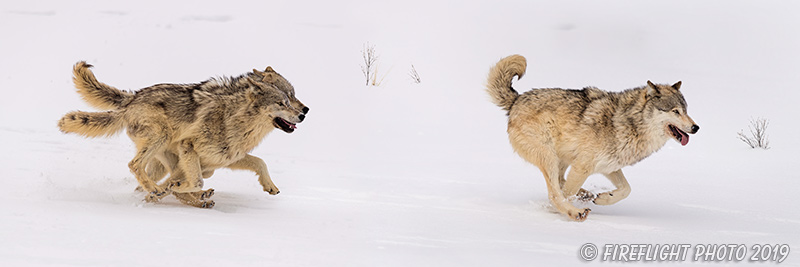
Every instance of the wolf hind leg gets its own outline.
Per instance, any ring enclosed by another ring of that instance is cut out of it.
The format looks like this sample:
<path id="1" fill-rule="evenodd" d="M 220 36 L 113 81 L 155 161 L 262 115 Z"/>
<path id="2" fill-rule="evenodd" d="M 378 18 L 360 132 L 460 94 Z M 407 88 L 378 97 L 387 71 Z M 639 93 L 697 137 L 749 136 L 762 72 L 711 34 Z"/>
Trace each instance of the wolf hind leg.
<path id="1" fill-rule="evenodd" d="M 577 221 L 584 221 L 591 210 L 587 208 L 585 209 L 580 209 L 571 204 L 569 200 L 566 197 L 558 181 L 558 168 L 552 168 L 548 169 L 540 167 L 541 170 L 545 177 L 548 190 L 548 196 L 551 202 L 559 212 L 566 215 L 571 219 Z"/>
<path id="2" fill-rule="evenodd" d="M 548 184 L 551 199 L 554 203 L 562 206 L 562 212 L 572 219 L 577 221 L 581 221 L 585 220 L 591 210 L 587 208 L 583 209 L 579 209 L 571 204 L 569 197 L 575 196 L 582 190 L 581 186 L 589 175 L 585 168 L 578 165 L 573 165 L 569 172 L 569 173 L 562 186 L 555 188 L 555 186 Z M 560 183 L 565 169 L 563 163 L 561 163 L 558 170 L 559 178 L 557 181 Z M 551 170 L 551 174 L 555 174 L 554 170 Z"/>
<path id="3" fill-rule="evenodd" d="M 170 172 L 160 161 L 156 160 L 151 160 L 151 161 L 148 165 L 147 163 L 146 171 L 148 175 L 148 177 L 152 179 L 153 181 L 157 183 L 163 179 L 166 175 L 166 174 Z"/>
<path id="4" fill-rule="evenodd" d="M 154 154 L 163 147 L 165 143 L 165 139 L 159 139 L 152 141 L 139 139 L 141 140 L 136 140 L 138 150 L 137 154 L 129 163 L 129 168 L 136 178 L 143 190 L 150 194 L 145 198 L 149 202 L 155 202 L 167 195 L 168 191 L 156 184 L 149 176 L 146 170 L 148 164 L 154 158 Z"/>
<path id="5" fill-rule="evenodd" d="M 269 176 L 267 166 L 263 160 L 257 157 L 247 154 L 244 158 L 229 165 L 227 168 L 237 170 L 249 170 L 254 172 L 258 175 L 260 184 L 262 185 L 264 191 L 272 195 L 280 194 L 280 192 Z"/>
<path id="6" fill-rule="evenodd" d="M 630 194 L 631 190 L 630 186 L 627 181 L 620 169 L 611 173 L 605 175 L 612 183 L 617 189 L 611 191 L 598 194 L 594 202 L 595 204 L 600 205 L 611 205 L 616 203 L 624 199 Z"/>
<path id="7" fill-rule="evenodd" d="M 539 140 L 534 137 L 551 136 L 548 132 L 539 133 L 532 136 L 519 129 L 511 124 L 508 130 L 510 142 L 515 151 L 524 159 L 540 169 L 546 181 L 549 199 L 556 209 L 561 213 L 576 221 L 585 221 L 591 209 L 580 209 L 572 205 L 569 200 L 565 197 L 562 185 L 563 174 L 568 166 L 562 162 L 556 153 L 555 148 L 549 145 L 553 141 L 548 139 Z"/>
<path id="8" fill-rule="evenodd" d="M 158 183 L 165 177 L 167 173 L 173 173 L 177 168 L 178 156 L 168 151 L 164 151 L 164 152 L 155 156 L 156 159 L 151 160 L 147 165 L 146 170 L 148 177 L 156 183 Z M 134 191 L 140 192 L 144 192 L 140 184 Z M 161 184 L 162 188 L 166 188 L 166 184 Z"/>
<path id="9" fill-rule="evenodd" d="M 202 173 L 199 156 L 195 150 L 192 142 L 188 140 L 183 140 L 179 146 L 177 168 L 181 170 L 183 175 L 174 175 L 170 177 L 168 186 L 172 191 L 180 193 L 185 193 L 201 191 L 203 186 Z"/>
<path id="10" fill-rule="evenodd" d="M 577 197 L 577 200 L 582 201 L 589 202 L 587 201 L 592 201 L 597 197 L 593 193 L 583 188 L 580 188 L 577 193 L 577 194 L 572 196 L 568 195 L 565 196 L 569 198 L 573 197 Z M 559 184 L 563 191 L 565 184 L 566 180 L 565 177 L 566 171 L 569 165 L 567 163 L 561 162 L 559 165 Z"/>
<path id="11" fill-rule="evenodd" d="M 580 209 L 574 206 L 565 195 L 562 185 L 563 174 L 565 170 L 565 165 L 559 159 L 555 151 L 544 149 L 540 149 L 535 153 L 520 153 L 523 158 L 537 166 L 544 176 L 547 186 L 549 199 L 556 209 L 561 213 L 576 221 L 584 221 L 591 210 L 587 208 L 585 209 Z M 569 178 L 565 181 L 565 185 L 569 184 Z"/>
<path id="12" fill-rule="evenodd" d="M 151 160 L 146 167 L 146 173 L 150 179 L 157 183 L 166 176 L 167 173 L 169 172 L 160 161 L 156 160 Z M 138 185 L 135 190 L 137 192 L 145 192 L 141 185 Z"/>
<path id="13" fill-rule="evenodd" d="M 559 165 L 559 186 L 563 188 L 566 180 L 565 177 L 566 171 L 569 165 L 568 164 L 564 162 L 560 162 Z"/>
<path id="14" fill-rule="evenodd" d="M 564 194 L 569 197 L 577 197 L 578 200 L 585 201 L 592 201 L 597 197 L 589 191 L 582 188 L 583 185 L 590 174 L 590 173 L 587 167 L 580 164 L 573 164 L 566 181 L 563 186 Z"/>

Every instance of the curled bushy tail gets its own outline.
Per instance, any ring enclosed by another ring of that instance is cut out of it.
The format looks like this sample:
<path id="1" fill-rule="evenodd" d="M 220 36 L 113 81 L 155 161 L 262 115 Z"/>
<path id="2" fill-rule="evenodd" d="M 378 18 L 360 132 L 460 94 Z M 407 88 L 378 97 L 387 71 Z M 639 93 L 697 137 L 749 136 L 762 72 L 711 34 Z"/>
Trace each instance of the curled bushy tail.
<path id="1" fill-rule="evenodd" d="M 526 59 L 520 55 L 513 55 L 502 59 L 490 70 L 487 85 L 487 91 L 493 100 L 491 101 L 508 112 L 519 95 L 517 91 L 512 88 L 512 80 L 514 76 L 516 76 L 521 79 L 524 74 L 526 69 Z"/>
<path id="2" fill-rule="evenodd" d="M 106 110 L 119 108 L 125 105 L 131 101 L 134 93 L 123 91 L 98 81 L 90 69 L 92 66 L 84 61 L 80 61 L 74 65 L 73 72 L 73 81 L 75 86 L 78 90 L 78 92 L 87 103 L 96 108 Z"/>
<path id="3" fill-rule="evenodd" d="M 115 134 L 124 128 L 125 124 L 121 117 L 121 113 L 117 111 L 97 112 L 92 112 L 75 111 L 68 113 L 59 120 L 58 125 L 59 129 L 65 133 L 75 133 L 87 137 L 93 137 L 110 136 Z"/>

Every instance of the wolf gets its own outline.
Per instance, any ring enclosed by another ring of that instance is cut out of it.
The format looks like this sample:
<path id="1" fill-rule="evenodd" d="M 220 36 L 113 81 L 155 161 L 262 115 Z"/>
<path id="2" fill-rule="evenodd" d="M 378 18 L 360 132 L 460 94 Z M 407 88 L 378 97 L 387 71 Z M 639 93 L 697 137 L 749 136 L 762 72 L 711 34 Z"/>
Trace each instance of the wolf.
<path id="1" fill-rule="evenodd" d="M 674 139 L 684 146 L 689 142 L 689 134 L 696 134 L 700 128 L 687 113 L 687 104 L 680 90 L 682 82 L 671 85 L 657 84 L 647 81 L 647 85 L 619 92 L 607 92 L 594 87 L 587 87 L 580 90 L 555 88 L 535 89 L 519 94 L 512 86 L 512 80 L 515 76 L 519 79 L 526 73 L 526 59 L 519 55 L 512 55 L 500 60 L 489 72 L 486 89 L 493 102 L 507 112 L 509 141 L 515 152 L 528 162 L 538 167 L 545 177 L 549 199 L 558 211 L 575 221 L 584 221 L 591 210 L 575 208 L 569 200 L 575 198 L 592 201 L 598 205 L 611 205 L 627 197 L 631 191 L 630 186 L 620 168 L 635 164 L 657 151 L 670 139 Z M 581 188 L 588 176 L 597 173 L 604 174 L 617 189 L 595 195 Z M 568 166 L 569 174 L 565 177 Z"/>
<path id="2" fill-rule="evenodd" d="M 193 84 L 158 84 L 132 92 L 118 89 L 98 81 L 91 69 L 91 65 L 82 60 L 73 66 L 73 81 L 80 96 L 91 106 L 106 111 L 98 112 L 72 111 L 63 116 L 58 122 L 58 128 L 65 133 L 74 133 L 86 137 L 100 137 L 113 135 L 125 129 L 137 148 L 137 153 L 128 165 L 138 182 L 141 189 L 147 193 L 146 201 L 155 202 L 171 193 L 184 203 L 209 209 L 215 202 L 207 200 L 214 193 L 213 189 L 202 191 L 203 179 L 211 177 L 216 169 L 221 168 L 248 170 L 255 172 L 264 191 L 274 195 L 280 193 L 268 173 L 267 166 L 263 160 L 249 153 L 271 132 L 276 128 L 291 134 L 304 119 L 310 109 L 295 97 L 294 88 L 285 78 L 269 66 L 264 72 L 256 70 L 236 77 L 220 77 Z M 157 184 L 168 172 L 171 176 L 162 183 Z"/>

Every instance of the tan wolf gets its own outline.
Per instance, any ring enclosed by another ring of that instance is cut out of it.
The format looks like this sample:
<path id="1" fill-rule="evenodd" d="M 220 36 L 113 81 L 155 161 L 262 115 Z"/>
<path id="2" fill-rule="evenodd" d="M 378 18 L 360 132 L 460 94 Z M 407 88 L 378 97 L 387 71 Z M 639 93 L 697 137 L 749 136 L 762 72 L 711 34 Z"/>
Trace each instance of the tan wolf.
<path id="1" fill-rule="evenodd" d="M 658 150 L 672 137 L 685 146 L 689 140 L 687 133 L 696 133 L 700 127 L 687 115 L 687 104 L 680 90 L 681 81 L 672 85 L 654 84 L 648 81 L 646 86 L 630 89 L 620 92 L 606 92 L 593 87 L 587 87 L 580 90 L 569 90 L 554 88 L 533 90 L 520 94 L 511 87 L 514 75 L 521 79 L 526 69 L 526 59 L 518 54 L 501 59 L 490 71 L 488 77 L 487 90 L 495 104 L 508 112 L 508 135 L 512 147 L 522 158 L 538 167 L 545 177 L 549 199 L 558 211 L 574 220 L 581 221 L 586 219 L 591 209 L 579 209 L 571 204 L 570 198 L 577 197 L 602 205 L 613 204 L 627 197 L 631 189 L 620 168 L 637 163 Z M 595 195 L 581 188 L 588 176 L 597 173 L 604 174 L 617 189 Z M 571 169 L 565 180 L 567 167 Z"/>
<path id="2" fill-rule="evenodd" d="M 186 204 L 208 208 L 215 203 L 206 199 L 213 194 L 213 189 L 202 191 L 203 178 L 209 178 L 217 168 L 251 170 L 257 174 L 264 191 L 274 195 L 280 192 L 269 176 L 266 164 L 259 158 L 249 154 L 273 129 L 278 128 L 290 134 L 296 129 L 296 124 L 302 122 L 309 109 L 295 97 L 292 85 L 282 76 L 269 67 L 263 72 L 257 70 L 237 77 L 213 78 L 197 84 L 158 84 L 132 92 L 120 90 L 98 81 L 86 62 L 78 62 L 73 69 L 73 80 L 78 92 L 87 103 L 106 112 L 93 112 L 75 111 L 68 113 L 59 120 L 58 126 L 63 133 L 75 133 L 87 137 L 111 136 L 126 128 L 128 136 L 133 140 L 138 151 L 128 165 L 143 190 L 148 193 L 146 201 L 157 201 L 170 193 Z M 161 184 L 157 184 L 168 172 L 171 176 Z"/>

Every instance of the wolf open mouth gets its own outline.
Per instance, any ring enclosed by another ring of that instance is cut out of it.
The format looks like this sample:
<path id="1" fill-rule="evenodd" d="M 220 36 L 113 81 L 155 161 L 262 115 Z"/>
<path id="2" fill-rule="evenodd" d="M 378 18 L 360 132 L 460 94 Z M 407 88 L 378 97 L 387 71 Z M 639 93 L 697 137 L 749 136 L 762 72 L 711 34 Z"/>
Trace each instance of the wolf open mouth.
<path id="1" fill-rule="evenodd" d="M 681 130 L 677 127 L 673 125 L 669 124 L 668 127 L 671 132 L 671 133 L 676 140 L 681 143 L 682 147 L 683 146 L 687 145 L 689 141 L 689 137 L 687 133 Z"/>
<path id="2" fill-rule="evenodd" d="M 291 133 L 297 128 L 295 124 L 287 121 L 279 117 L 276 117 L 273 121 L 274 124 L 276 128 L 279 128 L 285 132 L 290 133 Z"/>

